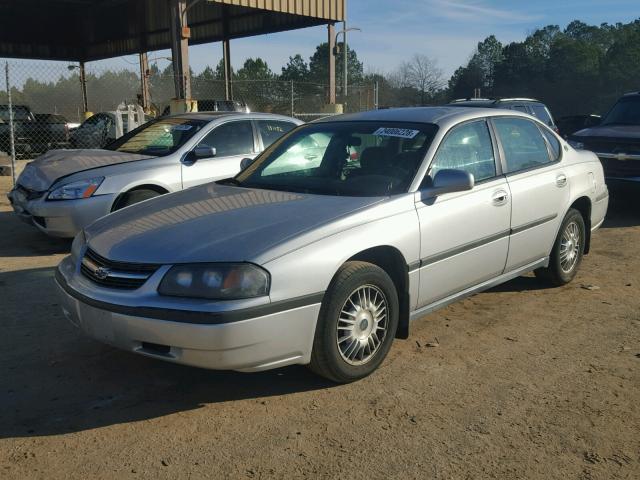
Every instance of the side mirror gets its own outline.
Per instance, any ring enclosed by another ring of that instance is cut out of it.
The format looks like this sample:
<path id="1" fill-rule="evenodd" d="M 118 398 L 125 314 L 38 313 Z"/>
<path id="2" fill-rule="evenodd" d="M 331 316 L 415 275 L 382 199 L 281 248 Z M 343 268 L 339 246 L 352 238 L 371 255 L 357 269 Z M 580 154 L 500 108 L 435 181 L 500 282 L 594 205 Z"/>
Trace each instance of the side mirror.
<path id="1" fill-rule="evenodd" d="M 245 170 L 247 168 L 253 163 L 253 159 L 251 158 L 243 158 L 240 163 L 240 168 L 241 170 Z"/>
<path id="2" fill-rule="evenodd" d="M 438 171 L 433 179 L 431 186 L 424 189 L 423 192 L 423 198 L 429 198 L 436 197 L 443 194 L 470 190 L 473 188 L 475 183 L 473 175 L 465 171 L 456 169 L 443 169 Z"/>
<path id="3" fill-rule="evenodd" d="M 214 147 L 210 147 L 205 145 L 199 145 L 193 151 L 195 159 L 200 159 L 211 158 L 216 156 L 216 150 Z"/>

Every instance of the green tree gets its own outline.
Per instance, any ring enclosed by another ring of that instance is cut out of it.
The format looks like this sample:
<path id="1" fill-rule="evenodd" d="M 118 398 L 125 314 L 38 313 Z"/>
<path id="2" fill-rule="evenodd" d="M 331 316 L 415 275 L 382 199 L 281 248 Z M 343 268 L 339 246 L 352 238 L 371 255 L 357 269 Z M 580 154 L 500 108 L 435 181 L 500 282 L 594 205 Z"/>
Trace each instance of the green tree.
<path id="1" fill-rule="evenodd" d="M 242 67 L 238 71 L 235 77 L 239 80 L 271 80 L 275 78 L 274 74 L 270 69 L 265 61 L 258 57 L 254 59 L 250 58 L 246 59 Z"/>
<path id="2" fill-rule="evenodd" d="M 328 84 L 329 48 L 327 41 L 318 45 L 314 54 L 310 57 L 309 64 L 309 81 L 321 84 Z M 358 60 L 357 53 L 349 47 L 347 47 L 348 52 L 347 57 L 347 71 L 349 84 L 356 84 L 361 82 L 363 77 L 363 64 Z M 343 58 L 340 54 L 336 56 L 336 73 L 337 83 L 340 84 L 343 77 Z"/>
<path id="3" fill-rule="evenodd" d="M 215 79 L 220 80 L 224 80 L 225 77 L 224 72 L 224 59 L 220 59 L 214 71 L 214 75 Z M 231 69 L 231 73 L 232 79 L 235 74 L 235 73 L 232 66 Z"/>
<path id="4" fill-rule="evenodd" d="M 309 71 L 309 66 L 300 54 L 290 57 L 286 65 L 282 69 L 280 78 L 283 80 L 302 82 L 308 81 L 310 72 Z"/>

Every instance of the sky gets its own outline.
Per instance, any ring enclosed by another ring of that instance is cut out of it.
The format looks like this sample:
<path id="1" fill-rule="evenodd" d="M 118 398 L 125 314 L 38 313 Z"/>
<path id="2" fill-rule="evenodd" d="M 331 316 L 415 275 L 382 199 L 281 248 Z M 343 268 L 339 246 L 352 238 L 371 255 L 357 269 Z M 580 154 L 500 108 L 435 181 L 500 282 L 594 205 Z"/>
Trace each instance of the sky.
<path id="1" fill-rule="evenodd" d="M 461 65 L 468 61 L 478 42 L 492 34 L 504 43 L 521 40 L 538 27 L 554 24 L 564 27 L 575 19 L 591 24 L 628 22 L 640 17 L 640 0 L 386 0 L 348 0 L 347 27 L 360 27 L 362 31 L 348 33 L 348 42 L 356 51 L 366 70 L 389 72 L 416 53 L 425 54 L 435 59 L 447 78 Z M 247 57 L 259 56 L 266 60 L 273 71 L 278 73 L 290 56 L 299 53 L 306 59 L 313 54 L 316 45 L 327 38 L 326 26 L 231 41 L 231 51 L 234 67 L 238 68 Z M 196 72 L 200 71 L 208 64 L 215 65 L 221 57 L 222 48 L 220 43 L 190 47 L 191 64 Z"/>
<path id="2" fill-rule="evenodd" d="M 552 24 L 558 25 L 562 28 L 575 19 L 591 24 L 627 22 L 640 18 L 640 0 L 348 0 L 348 27 L 359 27 L 362 32 L 351 32 L 348 36 L 349 46 L 355 49 L 367 72 L 391 72 L 415 53 L 425 54 L 435 60 L 447 78 L 470 58 L 478 42 L 493 34 L 503 43 L 522 40 L 537 28 Z M 306 60 L 314 53 L 316 45 L 327 40 L 327 26 L 322 26 L 231 41 L 231 54 L 234 68 L 239 68 L 247 57 L 260 57 L 267 61 L 273 72 L 279 73 L 290 57 L 299 52 Z M 190 62 L 193 70 L 198 74 L 208 65 L 215 66 L 223 55 L 221 42 L 190 47 Z M 88 69 L 121 68 L 137 69 L 138 61 L 137 55 L 88 63 Z M 169 57 L 170 51 L 150 52 L 150 59 L 158 58 L 157 63 L 162 70 L 168 65 L 168 61 L 159 57 Z"/>

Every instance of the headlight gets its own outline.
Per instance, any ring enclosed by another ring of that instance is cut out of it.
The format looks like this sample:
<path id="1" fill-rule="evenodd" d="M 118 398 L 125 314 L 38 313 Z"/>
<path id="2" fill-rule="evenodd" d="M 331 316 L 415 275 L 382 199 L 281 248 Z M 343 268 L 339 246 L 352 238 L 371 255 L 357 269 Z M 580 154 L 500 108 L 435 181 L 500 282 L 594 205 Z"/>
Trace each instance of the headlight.
<path id="1" fill-rule="evenodd" d="M 55 189 L 50 192 L 47 198 L 49 200 L 61 200 L 78 199 L 91 197 L 103 181 L 105 177 L 98 177 L 65 184 Z"/>
<path id="2" fill-rule="evenodd" d="M 82 229 L 75 237 L 72 243 L 71 250 L 71 257 L 75 265 L 79 258 L 83 248 L 86 242 L 84 232 Z"/>
<path id="3" fill-rule="evenodd" d="M 573 147 L 575 149 L 580 150 L 584 149 L 584 143 L 582 142 L 577 141 L 573 140 L 568 140 L 567 143 Z"/>
<path id="4" fill-rule="evenodd" d="M 269 289 L 269 274 L 263 269 L 255 265 L 247 263 L 239 263 L 235 264 L 202 264 L 180 265 L 173 266 L 165 275 L 160 284 L 158 291 L 161 295 L 222 300 L 243 299 L 268 295 Z"/>

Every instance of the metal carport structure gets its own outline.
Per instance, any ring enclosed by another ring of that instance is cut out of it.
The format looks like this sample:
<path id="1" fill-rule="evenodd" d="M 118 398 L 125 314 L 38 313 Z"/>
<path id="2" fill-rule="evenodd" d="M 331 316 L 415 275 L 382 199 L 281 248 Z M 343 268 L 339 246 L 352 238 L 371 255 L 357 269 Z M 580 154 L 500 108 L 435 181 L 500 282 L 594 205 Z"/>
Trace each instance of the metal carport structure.
<path id="1" fill-rule="evenodd" d="M 143 54 L 154 50 L 171 49 L 177 98 L 188 99 L 190 95 L 188 44 L 194 45 L 222 41 L 225 62 L 227 94 L 230 90 L 230 77 L 229 40 L 326 24 L 330 26 L 329 40 L 333 43 L 333 23 L 346 20 L 346 0 L 0 0 L 0 57 L 72 61 L 81 63 L 131 54 Z M 335 102 L 335 78 L 330 74 L 330 81 Z M 333 64 L 335 56 L 329 55 Z"/>

